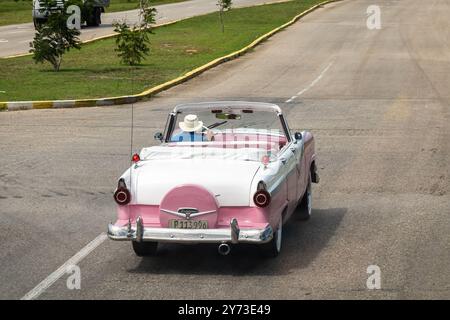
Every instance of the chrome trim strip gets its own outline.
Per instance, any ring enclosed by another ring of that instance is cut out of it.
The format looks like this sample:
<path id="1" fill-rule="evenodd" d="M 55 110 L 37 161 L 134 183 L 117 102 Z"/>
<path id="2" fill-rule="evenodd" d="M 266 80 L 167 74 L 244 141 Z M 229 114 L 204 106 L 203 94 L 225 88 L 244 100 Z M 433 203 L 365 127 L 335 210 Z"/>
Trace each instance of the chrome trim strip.
<path id="1" fill-rule="evenodd" d="M 172 112 L 175 113 L 187 110 L 192 111 L 210 110 L 215 109 L 221 108 L 226 110 L 231 109 L 246 109 L 268 111 L 272 111 L 278 113 L 282 113 L 281 109 L 278 105 L 270 103 L 259 102 L 239 101 L 213 101 L 211 102 L 203 102 L 191 103 L 176 105 Z"/>
<path id="2" fill-rule="evenodd" d="M 268 188 L 268 192 L 273 196 L 279 191 L 289 174 L 291 174 L 292 170 L 295 170 L 296 164 L 295 167 L 293 167 L 291 171 L 287 172 L 277 177 L 276 181 Z M 297 164 L 297 160 L 294 155 L 286 155 L 286 153 L 291 152 L 290 149 L 294 144 L 296 142 L 292 141 L 284 146 L 280 151 L 278 155 L 278 161 L 282 161 L 279 159 L 284 156 L 286 158 L 290 157 L 294 157 L 295 161 Z M 298 161 L 302 161 L 304 153 L 304 149 L 303 140 L 301 142 L 302 144 L 300 150 L 300 155 Z"/>
<path id="3" fill-rule="evenodd" d="M 164 142 L 168 143 L 175 127 L 175 122 L 176 112 L 171 112 L 168 117 L 166 124 L 165 132 L 163 133 L 164 141 Z"/>
<path id="4" fill-rule="evenodd" d="M 183 213 L 178 213 L 180 212 L 165 209 L 161 209 L 159 210 L 176 216 L 181 217 L 186 219 L 188 217 Z M 209 210 L 211 211 L 206 211 L 190 214 L 189 218 L 190 217 L 191 218 L 199 216 L 216 212 L 216 210 Z"/>
<path id="5" fill-rule="evenodd" d="M 290 144 L 291 141 L 292 143 L 292 139 L 288 125 L 285 119 L 283 114 L 280 112 L 279 111 L 278 116 L 281 122 L 283 130 L 284 130 L 286 138 Z"/>

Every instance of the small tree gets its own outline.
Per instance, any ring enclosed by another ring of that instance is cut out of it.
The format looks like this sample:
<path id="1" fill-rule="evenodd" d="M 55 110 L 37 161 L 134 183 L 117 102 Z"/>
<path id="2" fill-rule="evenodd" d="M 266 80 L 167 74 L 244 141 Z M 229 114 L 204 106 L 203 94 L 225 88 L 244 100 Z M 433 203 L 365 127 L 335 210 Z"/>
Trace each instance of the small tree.
<path id="1" fill-rule="evenodd" d="M 67 21 L 70 15 L 66 13 L 66 8 L 72 2 L 67 2 L 63 9 L 57 10 L 51 12 L 46 23 L 39 27 L 36 31 L 33 42 L 30 43 L 30 50 L 36 63 L 43 63 L 46 61 L 52 64 L 54 71 L 59 71 L 62 61 L 63 54 L 67 53 L 72 48 L 81 49 L 81 42 L 79 38 L 80 31 L 76 29 L 70 29 L 67 25 Z M 47 1 L 46 7 L 51 4 L 51 1 Z"/>
<path id="2" fill-rule="evenodd" d="M 221 26 L 222 34 L 224 31 L 224 23 L 223 16 L 225 11 L 227 11 L 231 10 L 232 2 L 232 0 L 218 0 L 217 5 L 219 8 L 219 15 Z"/>
<path id="3" fill-rule="evenodd" d="M 150 42 L 149 35 L 153 33 L 152 26 L 155 22 L 155 18 L 157 11 L 155 8 L 150 7 L 150 0 L 140 0 L 140 13 L 139 11 L 140 21 L 138 24 L 131 27 L 125 22 L 114 23 L 114 31 L 118 33 L 116 40 L 116 48 L 115 50 L 120 58 L 122 63 L 130 65 L 138 65 L 145 56 L 149 54 L 150 50 L 149 46 Z"/>

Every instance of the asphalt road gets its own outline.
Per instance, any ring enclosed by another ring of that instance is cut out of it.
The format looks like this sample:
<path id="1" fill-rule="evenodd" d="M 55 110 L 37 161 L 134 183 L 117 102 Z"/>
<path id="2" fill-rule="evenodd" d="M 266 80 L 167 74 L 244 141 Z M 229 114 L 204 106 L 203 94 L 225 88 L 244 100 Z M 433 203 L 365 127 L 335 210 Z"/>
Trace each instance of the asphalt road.
<path id="1" fill-rule="evenodd" d="M 0 27 L 0 57 L 5 57 L 20 54 L 28 53 L 29 49 L 29 44 L 33 39 L 35 32 L 33 23 L 28 23 L 24 24 L 10 25 Z M 158 11 L 156 19 L 157 24 L 161 24 L 180 19 L 187 18 L 212 12 L 217 10 L 216 0 L 191 0 L 190 1 L 161 5 L 155 6 Z M 86 41 L 113 33 L 113 29 L 112 25 L 114 21 L 120 21 L 125 20 L 130 23 L 134 23 L 138 21 L 138 10 L 129 10 L 129 11 L 106 13 L 102 15 L 102 25 L 99 27 L 83 27 L 80 39 Z M 274 2 L 278 2 L 281 0 L 233 0 L 233 7 L 242 7 Z"/>
<path id="2" fill-rule="evenodd" d="M 379 0 L 383 27 L 379 31 L 366 28 L 366 9 L 373 1 L 347 0 L 318 10 L 261 45 L 253 52 L 209 71 L 197 78 L 158 95 L 155 99 L 135 105 L 135 149 L 153 143 L 152 134 L 163 127 L 167 113 L 176 103 L 224 99 L 275 102 L 287 113 L 291 128 L 312 130 L 317 140 L 321 181 L 313 190 L 313 215 L 309 222 L 289 221 L 284 230 L 283 252 L 276 260 L 261 259 L 252 247 L 239 247 L 228 257 L 217 256 L 216 246 L 191 246 L 163 245 L 157 258 L 135 257 L 130 243 L 105 240 L 79 263 L 82 278 L 80 290 L 67 290 L 65 274 L 39 293 L 39 299 L 143 298 L 147 299 L 256 298 L 288 298 L 297 299 L 340 298 L 375 299 L 450 298 L 450 131 L 449 126 L 450 76 L 449 26 L 450 4 L 447 0 L 409 1 Z M 115 218 L 115 206 L 112 197 L 116 179 L 129 164 L 131 106 L 0 112 L 0 262 L 0 298 L 21 298 L 105 230 L 107 223 Z M 368 265 L 377 265 L 381 271 L 381 290 L 369 290 L 366 286 Z"/>

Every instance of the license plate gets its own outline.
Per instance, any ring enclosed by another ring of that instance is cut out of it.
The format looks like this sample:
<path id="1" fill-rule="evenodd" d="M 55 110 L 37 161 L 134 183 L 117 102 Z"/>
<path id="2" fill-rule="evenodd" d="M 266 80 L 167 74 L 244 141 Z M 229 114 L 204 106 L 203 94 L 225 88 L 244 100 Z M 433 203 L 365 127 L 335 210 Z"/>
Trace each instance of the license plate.
<path id="1" fill-rule="evenodd" d="M 205 220 L 169 220 L 169 228 L 182 229 L 207 229 L 208 227 L 208 222 Z"/>

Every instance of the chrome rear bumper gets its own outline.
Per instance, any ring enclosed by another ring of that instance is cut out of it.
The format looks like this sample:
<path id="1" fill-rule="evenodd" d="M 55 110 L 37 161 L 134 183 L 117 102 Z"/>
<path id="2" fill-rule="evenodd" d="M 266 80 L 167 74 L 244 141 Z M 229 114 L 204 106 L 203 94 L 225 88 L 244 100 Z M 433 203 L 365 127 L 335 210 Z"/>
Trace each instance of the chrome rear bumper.
<path id="1" fill-rule="evenodd" d="M 214 229 L 183 229 L 161 228 L 148 228 L 144 227 L 142 218 L 139 216 L 134 225 L 129 222 L 127 225 L 122 227 L 111 224 L 108 225 L 108 237 L 113 240 L 124 241 L 151 241 L 162 242 L 185 243 L 249 243 L 260 244 L 269 242 L 273 236 L 273 228 L 269 225 L 263 229 L 240 229 L 236 219 L 232 219 L 230 223 L 230 228 Z"/>

